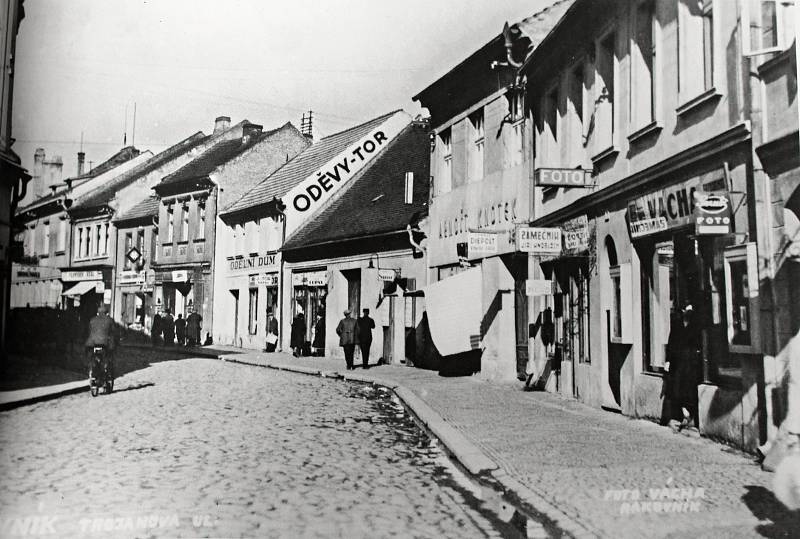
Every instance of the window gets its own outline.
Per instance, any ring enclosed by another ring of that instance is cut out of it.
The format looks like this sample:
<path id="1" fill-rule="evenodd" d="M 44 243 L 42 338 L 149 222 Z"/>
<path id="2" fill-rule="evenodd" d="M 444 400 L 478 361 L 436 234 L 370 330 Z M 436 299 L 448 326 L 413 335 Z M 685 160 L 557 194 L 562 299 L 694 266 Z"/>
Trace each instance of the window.
<path id="1" fill-rule="evenodd" d="M 25 240 L 25 253 L 30 256 L 35 256 L 36 252 L 36 226 L 34 225 L 29 227 L 26 233 Z"/>
<path id="2" fill-rule="evenodd" d="M 745 37 L 743 41 L 744 55 L 751 56 L 781 51 L 789 47 L 795 38 L 794 21 L 795 15 L 794 11 L 795 5 L 794 0 L 744 0 L 742 14 L 742 26 Z"/>
<path id="3" fill-rule="evenodd" d="M 48 256 L 50 249 L 50 239 L 51 234 L 50 227 L 50 222 L 44 222 L 43 237 L 42 252 L 43 256 Z"/>
<path id="4" fill-rule="evenodd" d="M 133 246 L 133 232 L 127 232 L 125 236 L 125 245 L 123 254 L 124 260 L 124 269 L 129 271 L 132 267 L 132 261 L 128 258 L 128 254 Z"/>
<path id="5" fill-rule="evenodd" d="M 611 323 L 612 321 L 611 332 L 612 338 L 621 339 L 622 335 L 622 302 L 621 279 L 620 266 L 613 266 L 609 269 L 612 285 L 612 308 Z"/>
<path id="6" fill-rule="evenodd" d="M 524 105 L 524 94 L 520 91 L 511 91 L 505 95 L 509 102 L 509 106 L 511 125 L 504 128 L 504 138 L 506 153 L 505 167 L 511 167 L 518 165 L 522 162 L 523 140 L 523 129 L 525 116 Z"/>
<path id="7" fill-rule="evenodd" d="M 569 75 L 568 91 L 567 95 L 568 101 L 568 110 L 570 130 L 569 136 L 570 148 L 570 161 L 572 166 L 580 166 L 584 163 L 586 140 L 584 132 L 584 93 L 585 89 L 584 74 L 584 66 L 582 63 L 573 67 Z"/>
<path id="8" fill-rule="evenodd" d="M 613 148 L 614 144 L 615 122 L 615 71 L 616 67 L 615 44 L 616 36 L 613 32 L 608 34 L 597 43 L 596 63 L 594 129 L 596 136 L 596 153 L 599 154 Z"/>
<path id="9" fill-rule="evenodd" d="M 199 201 L 197 207 L 198 221 L 198 227 L 196 237 L 197 240 L 203 240 L 205 237 L 206 215 L 206 210 L 205 201 Z"/>
<path id="10" fill-rule="evenodd" d="M 555 86 L 545 94 L 542 104 L 542 119 L 543 119 L 541 144 L 543 154 L 542 158 L 544 166 L 556 166 L 560 164 L 558 142 L 558 88 Z"/>
<path id="11" fill-rule="evenodd" d="M 258 302 L 258 288 L 249 288 L 249 308 L 248 329 L 250 335 L 255 335 L 257 332 L 257 324 Z"/>
<path id="12" fill-rule="evenodd" d="M 441 154 L 442 158 L 438 193 L 444 193 L 449 192 L 452 188 L 452 146 L 451 129 L 448 128 L 440 133 L 439 136 L 441 144 Z"/>
<path id="13" fill-rule="evenodd" d="M 166 243 L 172 243 L 174 238 L 174 206 L 168 206 L 167 211 L 167 236 Z"/>
<path id="14" fill-rule="evenodd" d="M 109 244 L 110 234 L 110 224 L 106 222 L 103 226 L 103 242 L 102 255 L 108 255 Z"/>
<path id="15" fill-rule="evenodd" d="M 103 232 L 103 225 L 97 223 L 94 228 L 95 230 L 95 240 L 93 250 L 93 254 L 96 256 L 101 254 L 102 252 L 104 241 L 105 236 Z"/>
<path id="16" fill-rule="evenodd" d="M 483 178 L 484 172 L 484 113 L 482 109 L 470 115 L 469 122 L 473 145 L 470 147 L 469 156 L 468 181 L 477 181 Z"/>
<path id="17" fill-rule="evenodd" d="M 67 223 L 66 219 L 60 219 L 58 224 L 56 252 L 64 252 L 66 248 L 66 241 Z"/>
<path id="18" fill-rule="evenodd" d="M 181 211 L 180 241 L 184 242 L 188 241 L 189 219 L 189 212 L 188 205 L 184 204 L 181 209 Z"/>
<path id="19" fill-rule="evenodd" d="M 83 246 L 83 229 L 79 227 L 76 231 L 75 242 L 75 248 L 74 246 L 75 254 L 75 258 L 79 258 L 82 254 Z"/>
<path id="20" fill-rule="evenodd" d="M 145 250 L 145 233 L 144 229 L 138 229 L 137 234 L 136 245 L 137 249 L 142 256 L 144 256 Z"/>
<path id="21" fill-rule="evenodd" d="M 632 122 L 635 129 L 642 128 L 656 120 L 655 103 L 656 79 L 655 74 L 656 38 L 655 34 L 656 24 L 653 0 L 646 0 L 638 3 L 635 12 L 635 32 L 633 38 L 634 42 L 631 47 L 633 64 L 631 73 L 632 81 Z"/>
<path id="22" fill-rule="evenodd" d="M 641 307 L 643 336 L 642 340 L 643 368 L 651 372 L 663 372 L 666 361 L 666 346 L 675 313 L 674 305 L 676 296 L 674 244 L 672 240 L 655 244 L 653 250 L 644 250 L 641 255 Z"/>
<path id="23" fill-rule="evenodd" d="M 679 7 L 679 86 L 680 102 L 685 103 L 714 88 L 715 80 L 714 72 L 715 66 L 714 23 L 713 0 L 681 0 Z"/>

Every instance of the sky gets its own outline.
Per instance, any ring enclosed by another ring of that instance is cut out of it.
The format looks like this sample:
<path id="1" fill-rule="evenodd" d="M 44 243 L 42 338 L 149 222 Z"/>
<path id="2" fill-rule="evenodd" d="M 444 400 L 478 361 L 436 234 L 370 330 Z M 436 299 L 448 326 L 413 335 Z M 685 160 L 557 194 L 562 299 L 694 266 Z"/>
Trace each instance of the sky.
<path id="1" fill-rule="evenodd" d="M 87 160 L 97 165 L 122 147 L 124 134 L 138 148 L 156 153 L 200 130 L 209 135 L 217 115 L 231 116 L 232 124 L 245 119 L 271 129 L 290 121 L 299 127 L 302 113 L 313 110 L 315 137 L 330 135 L 400 107 L 413 115 L 425 112 L 411 98 L 499 33 L 505 21 L 514 22 L 535 13 L 554 0 L 25 0 L 25 16 L 18 33 L 13 112 L 14 149 L 30 171 L 35 148 L 44 147 L 47 157 L 62 155 L 65 178 L 76 174 L 81 137 Z"/>

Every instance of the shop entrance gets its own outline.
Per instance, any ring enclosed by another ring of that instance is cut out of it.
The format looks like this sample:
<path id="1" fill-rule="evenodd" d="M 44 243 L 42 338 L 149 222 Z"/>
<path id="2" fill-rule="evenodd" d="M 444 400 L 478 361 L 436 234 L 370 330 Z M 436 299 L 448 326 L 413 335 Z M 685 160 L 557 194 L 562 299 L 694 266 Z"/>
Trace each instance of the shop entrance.
<path id="1" fill-rule="evenodd" d="M 239 289 L 235 289 L 230 291 L 233 299 L 234 307 L 233 305 L 234 321 L 234 345 L 238 345 L 239 339 L 238 335 L 239 335 Z"/>

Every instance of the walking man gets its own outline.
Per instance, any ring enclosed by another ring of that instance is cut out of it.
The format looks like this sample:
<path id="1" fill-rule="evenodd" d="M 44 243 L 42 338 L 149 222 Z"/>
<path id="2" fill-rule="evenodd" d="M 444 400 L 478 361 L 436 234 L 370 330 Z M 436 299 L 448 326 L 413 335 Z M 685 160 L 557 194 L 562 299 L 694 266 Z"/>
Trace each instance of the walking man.
<path id="1" fill-rule="evenodd" d="M 345 356 L 347 370 L 351 370 L 354 368 L 353 364 L 353 360 L 355 345 L 356 320 L 350 317 L 351 312 L 349 309 L 344 311 L 344 318 L 340 320 L 336 330 L 337 335 L 339 335 L 340 345 L 343 347 Z"/>
<path id="2" fill-rule="evenodd" d="M 155 311 L 157 312 L 154 314 L 151 326 L 151 338 L 152 346 L 155 347 L 158 345 L 160 336 L 162 331 L 162 318 L 159 311 Z"/>
<path id="3" fill-rule="evenodd" d="M 175 322 L 171 314 L 170 310 L 167 309 L 163 318 L 162 319 L 163 332 L 164 342 L 164 346 L 170 346 L 170 347 L 174 345 L 174 340 Z"/>
<path id="4" fill-rule="evenodd" d="M 188 315 L 186 320 L 187 324 L 187 337 L 189 346 L 196 346 L 200 344 L 200 341 L 202 316 L 197 313 L 197 309 L 196 308 Z"/>
<path id="5" fill-rule="evenodd" d="M 363 315 L 357 320 L 358 336 L 358 340 L 362 356 L 363 368 L 368 370 L 369 359 L 369 355 L 372 339 L 372 331 L 375 327 L 374 320 L 369 317 L 369 309 L 364 308 L 363 311 Z"/>
<path id="6" fill-rule="evenodd" d="M 184 346 L 186 341 L 186 319 L 183 318 L 182 314 L 178 314 L 178 317 L 175 321 L 175 329 L 176 333 L 177 341 L 180 346 Z"/>

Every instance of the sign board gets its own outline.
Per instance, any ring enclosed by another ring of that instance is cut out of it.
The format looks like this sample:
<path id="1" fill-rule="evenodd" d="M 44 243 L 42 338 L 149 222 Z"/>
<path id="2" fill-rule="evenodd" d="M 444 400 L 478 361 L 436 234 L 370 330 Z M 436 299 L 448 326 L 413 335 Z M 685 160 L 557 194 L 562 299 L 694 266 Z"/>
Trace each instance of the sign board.
<path id="1" fill-rule="evenodd" d="M 103 291 L 103 302 L 106 304 L 110 304 L 112 300 L 112 291 L 109 289 Z"/>
<path id="2" fill-rule="evenodd" d="M 95 292 L 99 294 L 100 293 L 106 293 L 105 284 L 103 281 L 98 281 L 95 285 Z M 111 291 L 109 289 L 109 295 Z"/>
<path id="3" fill-rule="evenodd" d="M 528 279 L 526 282 L 526 296 L 536 296 L 553 295 L 553 281 L 544 279 Z"/>
<path id="4" fill-rule="evenodd" d="M 133 247 L 126 253 L 126 258 L 135 264 L 140 259 L 142 255 L 140 251 L 135 247 Z"/>
<path id="5" fill-rule="evenodd" d="M 700 178 L 694 178 L 688 181 L 672 185 L 637 198 L 628 203 L 627 214 L 631 238 L 638 238 L 668 230 L 681 226 L 690 225 L 693 221 L 694 205 L 693 201 L 695 192 L 700 189 Z"/>
<path id="6" fill-rule="evenodd" d="M 102 271 L 96 270 L 91 271 L 62 271 L 61 277 L 63 281 L 79 281 L 98 280 L 102 280 L 103 276 Z"/>
<path id="7" fill-rule="evenodd" d="M 397 271 L 394 269 L 378 269 L 378 280 L 385 282 L 394 282 L 397 276 Z"/>
<path id="8" fill-rule="evenodd" d="M 189 274 L 187 270 L 175 270 L 171 272 L 172 282 L 187 282 L 189 279 Z"/>
<path id="9" fill-rule="evenodd" d="M 143 284 L 141 287 L 141 292 L 146 293 L 152 293 L 154 290 L 154 286 L 151 284 Z"/>
<path id="10" fill-rule="evenodd" d="M 247 272 L 252 273 L 253 271 L 264 270 L 268 271 L 272 270 L 276 271 L 279 269 L 280 259 L 278 254 L 267 254 L 269 255 L 252 256 L 245 258 L 230 260 L 228 264 L 228 269 L 230 273 L 242 273 Z"/>
<path id="11" fill-rule="evenodd" d="M 149 285 L 154 285 L 156 281 L 156 274 L 155 270 L 149 268 L 146 272 L 146 283 Z"/>
<path id="12" fill-rule="evenodd" d="M 580 169 L 546 168 L 538 168 L 535 172 L 535 185 L 542 186 L 552 186 L 569 188 L 576 187 L 589 187 L 593 186 L 591 171 Z"/>
<path id="13" fill-rule="evenodd" d="M 467 257 L 471 259 L 498 254 L 498 235 L 495 233 L 468 231 L 467 246 Z"/>
<path id="14" fill-rule="evenodd" d="M 727 234 L 731 232 L 731 206 L 730 199 L 727 193 L 704 193 L 694 192 L 694 212 L 696 231 L 696 235 L 708 235 Z"/>
<path id="15" fill-rule="evenodd" d="M 125 270 L 120 273 L 119 276 L 118 282 L 120 285 L 129 284 L 142 284 L 146 282 L 146 277 L 144 272 L 139 272 L 135 271 Z"/>
<path id="16" fill-rule="evenodd" d="M 588 217 L 583 215 L 567 221 L 562 224 L 562 229 L 564 241 L 564 250 L 568 253 L 576 253 L 588 250 L 589 246 L 589 237 L 590 235 Z"/>
<path id="17" fill-rule="evenodd" d="M 327 271 L 317 271 L 313 272 L 292 273 L 292 286 L 327 286 Z"/>
<path id="18" fill-rule="evenodd" d="M 518 250 L 522 252 L 537 253 L 560 254 L 562 249 L 562 232 L 560 228 L 551 228 L 519 227 L 517 234 L 517 240 Z"/>

